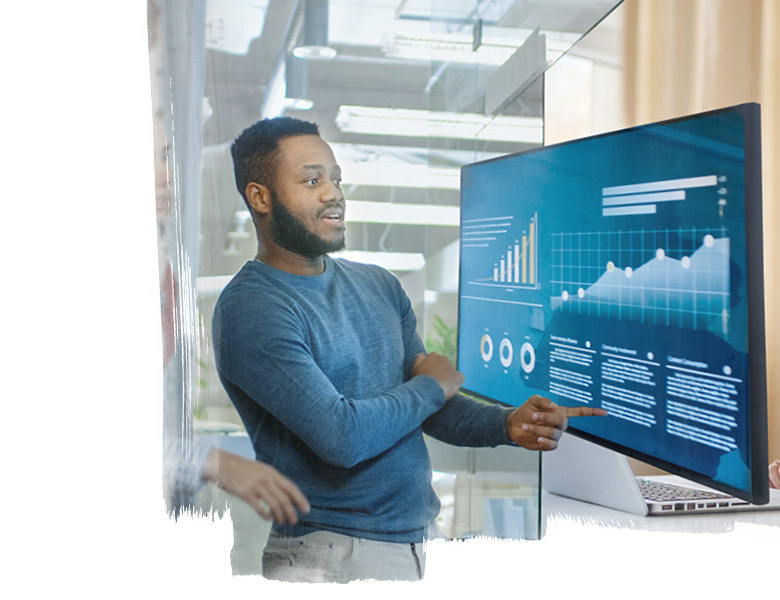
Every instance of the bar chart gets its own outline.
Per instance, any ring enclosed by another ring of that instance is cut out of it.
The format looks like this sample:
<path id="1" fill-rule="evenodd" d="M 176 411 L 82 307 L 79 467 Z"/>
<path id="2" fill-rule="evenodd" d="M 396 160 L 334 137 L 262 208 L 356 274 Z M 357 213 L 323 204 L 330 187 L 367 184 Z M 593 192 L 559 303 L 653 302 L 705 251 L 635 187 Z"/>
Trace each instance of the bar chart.
<path id="1" fill-rule="evenodd" d="M 520 222 L 513 216 L 477 219 L 462 222 L 462 247 L 464 252 L 480 248 L 481 262 L 484 266 L 481 275 L 467 282 L 474 285 L 538 289 L 538 214 L 534 213 L 526 222 Z"/>
<path id="2" fill-rule="evenodd" d="M 630 215 L 642 215 L 655 214 L 659 203 L 676 202 L 683 202 L 687 199 L 689 190 L 720 186 L 716 193 L 724 196 L 727 192 L 726 184 L 727 176 L 706 175 L 668 180 L 661 180 L 627 185 L 604 187 L 602 191 L 602 216 L 607 217 L 616 217 Z"/>

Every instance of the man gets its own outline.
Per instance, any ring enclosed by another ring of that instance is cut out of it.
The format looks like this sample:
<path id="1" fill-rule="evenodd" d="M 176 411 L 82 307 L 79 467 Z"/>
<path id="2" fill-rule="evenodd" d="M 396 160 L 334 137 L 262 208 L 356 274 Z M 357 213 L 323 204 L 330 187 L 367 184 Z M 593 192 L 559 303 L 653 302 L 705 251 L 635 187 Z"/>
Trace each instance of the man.
<path id="1" fill-rule="evenodd" d="M 394 276 L 379 267 L 332 259 L 327 254 L 344 248 L 345 206 L 340 169 L 329 146 L 319 137 L 317 125 L 287 117 L 260 121 L 243 132 L 231 146 L 237 186 L 252 214 L 258 238 L 258 254 L 237 273 L 218 299 L 213 322 L 216 364 L 221 380 L 245 424 L 259 459 L 295 480 L 310 502 L 311 510 L 297 525 L 275 525 L 264 553 L 264 577 L 287 580 L 344 581 L 363 578 L 421 580 L 425 565 L 421 547 L 440 506 L 431 484 L 431 467 L 422 432 L 448 443 L 464 446 L 494 446 L 513 443 L 534 450 L 553 450 L 569 417 L 607 414 L 601 409 L 559 407 L 536 395 L 518 409 L 482 404 L 458 394 L 464 376 L 442 355 L 424 353 L 410 301 Z"/>

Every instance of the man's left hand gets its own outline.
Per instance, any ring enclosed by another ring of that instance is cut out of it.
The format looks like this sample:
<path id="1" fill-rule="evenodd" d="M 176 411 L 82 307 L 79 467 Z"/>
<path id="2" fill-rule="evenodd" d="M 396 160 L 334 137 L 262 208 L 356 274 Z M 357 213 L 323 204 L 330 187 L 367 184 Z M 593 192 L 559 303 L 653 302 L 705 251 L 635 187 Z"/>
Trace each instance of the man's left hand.
<path id="1" fill-rule="evenodd" d="M 509 414 L 506 421 L 506 430 L 508 438 L 515 443 L 530 450 L 552 450 L 557 447 L 558 441 L 568 424 L 568 417 L 593 416 L 604 416 L 608 413 L 604 409 L 587 407 L 567 407 L 557 405 L 550 400 L 541 396 L 533 395 L 524 404 Z"/>

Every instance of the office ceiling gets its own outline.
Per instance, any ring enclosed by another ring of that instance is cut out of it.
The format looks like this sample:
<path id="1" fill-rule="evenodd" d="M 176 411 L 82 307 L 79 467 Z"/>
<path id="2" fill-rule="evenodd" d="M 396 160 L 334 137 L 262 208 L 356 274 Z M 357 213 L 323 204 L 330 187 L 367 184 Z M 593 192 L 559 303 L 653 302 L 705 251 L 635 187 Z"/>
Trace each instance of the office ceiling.
<path id="1" fill-rule="evenodd" d="M 512 142 L 476 142 L 466 139 L 391 136 L 344 132 L 335 123 L 341 105 L 451 111 L 458 113 L 484 113 L 484 83 L 498 66 L 478 57 L 472 63 L 399 57 L 401 46 L 408 41 L 412 47 L 452 43 L 461 37 L 470 43 L 476 18 L 482 19 L 483 43 L 497 37 L 511 54 L 536 27 L 546 33 L 556 51 L 548 56 L 551 61 L 617 6 L 621 0 L 329 0 L 328 45 L 338 52 L 333 59 L 304 61 L 306 94 L 314 106 L 305 111 L 284 106 L 285 57 L 302 37 L 305 0 L 208 0 L 206 31 L 206 94 L 208 105 L 204 127 L 204 194 L 201 275 L 228 275 L 254 253 L 254 236 L 242 237 L 240 221 L 235 214 L 244 207 L 233 185 L 228 145 L 245 127 L 263 117 L 282 113 L 319 123 L 322 137 L 335 146 L 338 160 L 344 155 L 383 156 L 404 164 L 455 167 L 482 157 L 521 150 L 528 145 Z M 425 247 L 442 247 L 457 237 L 457 227 L 429 228 L 423 241 L 417 227 L 348 223 L 348 249 L 425 251 Z M 349 186 L 348 199 L 458 205 L 457 190 L 361 184 Z M 541 85 L 502 111 L 506 114 L 541 116 Z"/>

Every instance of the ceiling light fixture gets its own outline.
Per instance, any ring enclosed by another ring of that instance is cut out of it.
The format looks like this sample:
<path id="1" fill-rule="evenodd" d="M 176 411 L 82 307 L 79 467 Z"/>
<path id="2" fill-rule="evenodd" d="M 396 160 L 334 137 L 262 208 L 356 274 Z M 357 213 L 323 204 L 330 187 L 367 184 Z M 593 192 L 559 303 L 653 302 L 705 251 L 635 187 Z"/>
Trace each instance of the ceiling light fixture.
<path id="1" fill-rule="evenodd" d="M 357 223 L 377 223 L 411 225 L 446 226 L 458 227 L 460 223 L 459 206 L 365 201 L 346 199 L 346 221 Z M 237 218 L 244 220 L 246 223 L 243 230 L 251 226 L 251 217 L 248 210 L 243 209 L 236 212 Z"/>
<path id="2" fill-rule="evenodd" d="M 342 258 L 356 262 L 378 265 L 391 271 L 418 271 L 424 268 L 425 264 L 425 259 L 423 253 L 383 252 L 357 251 L 344 251 L 333 254 L 333 258 Z"/>
<path id="3" fill-rule="evenodd" d="M 399 136 L 490 140 L 520 143 L 541 144 L 543 140 L 542 119 L 533 117 L 495 116 L 472 113 L 439 112 L 423 110 L 340 105 L 335 121 L 341 131 L 354 133 Z"/>
<path id="4" fill-rule="evenodd" d="M 387 223 L 407 225 L 448 226 L 458 227 L 460 223 L 460 214 L 458 206 L 435 205 L 348 200 L 346 204 L 346 222 Z"/>
<path id="5" fill-rule="evenodd" d="M 472 50 L 472 35 L 450 34 L 443 34 L 436 37 L 421 38 L 417 37 L 395 37 L 387 41 L 382 49 L 385 55 L 391 58 L 437 62 L 448 62 L 468 64 L 499 65 L 503 64 L 520 45 L 514 40 L 505 44 L 483 44 L 476 51 Z"/>
<path id="6" fill-rule="evenodd" d="M 419 271 L 425 267 L 426 262 L 423 253 L 382 252 L 358 251 L 343 251 L 332 255 L 335 258 L 342 258 L 356 262 L 378 265 L 388 270 L 398 272 Z M 233 279 L 234 275 L 225 275 L 223 276 L 199 276 L 196 280 L 196 292 L 199 297 L 217 297 L 229 282 Z"/>
<path id="7" fill-rule="evenodd" d="M 361 162 L 340 161 L 343 185 L 353 184 L 358 185 L 409 188 L 460 190 L 460 170 L 456 168 L 436 167 L 380 159 Z"/>
<path id="8" fill-rule="evenodd" d="M 196 278 L 196 292 L 198 296 L 218 296 L 233 277 L 233 275 L 227 275 L 223 276 L 200 276 Z"/>
<path id="9" fill-rule="evenodd" d="M 474 32 L 432 32 L 422 23 L 405 21 L 396 23 L 393 33 L 383 40 L 383 51 L 387 57 L 413 60 L 500 66 L 524 43 L 533 30 L 529 29 L 498 27 L 484 27 L 480 46 L 474 51 Z M 579 34 L 557 31 L 544 31 L 550 45 L 550 59 L 554 59 L 571 46 L 578 39 Z"/>
<path id="10" fill-rule="evenodd" d="M 336 50 L 328 45 L 328 29 L 329 25 L 328 12 L 328 0 L 303 0 L 303 27 L 302 38 L 299 44 L 294 48 L 293 53 L 296 57 L 304 59 L 330 59 L 336 56 Z"/>

